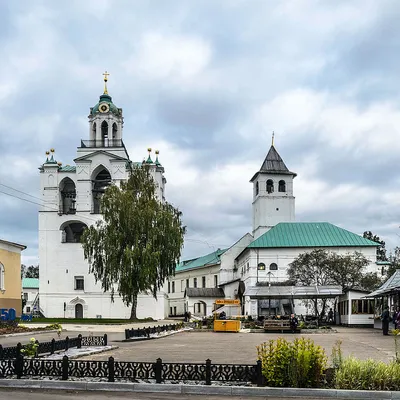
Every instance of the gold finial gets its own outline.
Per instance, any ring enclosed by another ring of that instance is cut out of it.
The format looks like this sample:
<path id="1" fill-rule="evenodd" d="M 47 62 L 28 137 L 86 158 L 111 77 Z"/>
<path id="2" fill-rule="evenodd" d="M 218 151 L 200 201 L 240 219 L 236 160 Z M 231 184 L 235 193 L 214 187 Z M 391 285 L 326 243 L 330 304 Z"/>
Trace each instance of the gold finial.
<path id="1" fill-rule="evenodd" d="M 54 153 L 55 151 L 54 147 L 53 149 L 52 147 L 50 150 L 51 153 Z"/>
<path id="2" fill-rule="evenodd" d="M 59 162 L 57 163 L 60 168 L 62 166 L 62 162 Z"/>
<path id="3" fill-rule="evenodd" d="M 272 146 L 274 146 L 274 138 L 275 134 L 274 136 L 274 130 L 272 133 Z"/>
<path id="4" fill-rule="evenodd" d="M 146 150 L 150 153 L 151 153 L 152 149 L 150 147 Z"/>
<path id="5" fill-rule="evenodd" d="M 106 70 L 104 74 L 103 72 L 104 80 L 104 94 L 107 94 L 108 96 L 107 84 L 109 74 L 110 75 Z"/>
<path id="6" fill-rule="evenodd" d="M 156 150 L 155 153 L 157 155 L 159 155 L 159 150 Z"/>
<path id="7" fill-rule="evenodd" d="M 48 152 L 47 150 L 45 154 L 48 156 L 50 154 L 49 150 Z"/>

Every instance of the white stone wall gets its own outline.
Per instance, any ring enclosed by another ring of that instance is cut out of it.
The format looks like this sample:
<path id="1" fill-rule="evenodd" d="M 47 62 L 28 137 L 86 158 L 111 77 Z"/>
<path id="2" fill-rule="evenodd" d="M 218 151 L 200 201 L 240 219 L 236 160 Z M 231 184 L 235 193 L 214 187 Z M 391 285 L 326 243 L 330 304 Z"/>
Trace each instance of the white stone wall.
<path id="1" fill-rule="evenodd" d="M 27 295 L 26 303 L 23 310 L 23 313 L 27 313 L 28 312 L 27 310 L 28 306 L 30 310 L 29 313 L 32 313 L 33 311 L 33 303 L 36 298 L 37 294 L 39 293 L 39 289 L 37 288 L 22 288 L 23 299 Z"/>
<path id="2" fill-rule="evenodd" d="M 197 278 L 197 288 L 202 288 L 202 278 L 205 277 L 206 281 L 206 288 L 214 288 L 215 284 L 214 277 L 217 276 L 218 282 L 219 285 L 219 264 L 197 268 L 176 273 L 175 277 L 171 278 L 170 283 L 170 291 L 168 294 L 169 306 L 174 314 L 174 307 L 176 307 L 176 315 L 183 315 L 188 306 L 187 302 L 184 296 L 185 292 L 187 279 L 189 279 L 189 287 L 194 288 L 194 279 Z M 172 282 L 175 282 L 175 293 L 172 292 Z M 165 291 L 168 292 L 167 283 L 164 287 Z M 168 310 L 168 314 L 170 314 L 171 310 Z"/>
<path id="3" fill-rule="evenodd" d="M 240 276 L 246 287 L 254 286 L 259 282 L 264 282 L 266 285 L 271 279 L 271 282 L 282 282 L 287 280 L 287 271 L 289 264 L 301 254 L 305 252 L 314 250 L 314 248 L 273 248 L 269 249 L 249 249 L 240 256 L 237 263 Z M 333 251 L 342 255 L 354 253 L 356 251 L 361 253 L 370 260 L 370 264 L 366 267 L 366 272 L 379 272 L 380 267 L 376 265 L 376 248 L 372 247 L 341 247 L 325 248 L 325 250 Z M 245 312 L 255 317 L 254 310 L 258 310 L 257 300 L 251 300 L 246 295 L 245 302 Z M 297 300 L 295 303 L 295 310 L 296 314 L 308 314 L 313 313 L 313 310 L 305 306 L 303 301 Z M 257 265 L 262 262 L 265 263 L 266 267 L 265 271 L 257 271 Z M 275 262 L 278 266 L 278 270 L 269 271 L 269 265 Z"/>
<path id="4" fill-rule="evenodd" d="M 251 234 L 247 233 L 234 244 L 226 251 L 221 255 L 221 261 L 219 273 L 220 284 L 224 284 L 233 280 L 240 279 L 240 271 L 237 264 L 236 259 L 245 249 L 253 240 L 253 236 Z"/>

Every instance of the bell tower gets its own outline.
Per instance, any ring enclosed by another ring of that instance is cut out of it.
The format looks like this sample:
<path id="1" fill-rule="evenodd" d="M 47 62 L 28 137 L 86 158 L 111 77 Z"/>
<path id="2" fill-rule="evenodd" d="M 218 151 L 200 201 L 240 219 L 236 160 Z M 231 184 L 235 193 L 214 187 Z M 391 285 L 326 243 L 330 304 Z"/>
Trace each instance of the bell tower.
<path id="1" fill-rule="evenodd" d="M 109 74 L 107 71 L 103 74 L 104 78 L 104 93 L 100 96 L 99 101 L 94 107 L 90 108 L 90 113 L 88 117 L 90 130 L 89 133 L 89 139 L 92 143 L 92 147 L 119 147 L 122 143 L 122 138 L 123 122 L 122 109 L 115 106 L 112 101 L 112 97 L 108 94 L 107 83 Z"/>
<path id="2" fill-rule="evenodd" d="M 293 180 L 297 174 L 289 170 L 275 148 L 273 137 L 271 147 L 259 171 L 250 180 L 253 184 L 253 201 L 252 206 L 253 232 L 254 240 L 280 222 L 295 222 L 295 198 L 293 194 Z"/>

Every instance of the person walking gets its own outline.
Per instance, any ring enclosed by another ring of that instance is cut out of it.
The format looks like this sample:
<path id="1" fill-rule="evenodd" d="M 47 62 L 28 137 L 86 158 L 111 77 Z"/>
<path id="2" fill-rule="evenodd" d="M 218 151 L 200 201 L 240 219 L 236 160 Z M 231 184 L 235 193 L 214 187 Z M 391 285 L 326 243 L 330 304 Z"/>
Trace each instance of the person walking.
<path id="1" fill-rule="evenodd" d="M 398 329 L 399 323 L 400 318 L 399 307 L 396 307 L 395 311 L 393 313 L 392 320 L 394 327 L 394 329 Z"/>
<path id="2" fill-rule="evenodd" d="M 293 314 L 291 314 L 290 319 L 290 328 L 292 333 L 295 333 L 298 325 L 298 321 L 297 317 Z"/>
<path id="3" fill-rule="evenodd" d="M 383 336 L 384 335 L 388 335 L 389 325 L 389 319 L 390 319 L 389 315 L 389 311 L 387 307 L 384 307 L 384 309 L 381 315 Z"/>

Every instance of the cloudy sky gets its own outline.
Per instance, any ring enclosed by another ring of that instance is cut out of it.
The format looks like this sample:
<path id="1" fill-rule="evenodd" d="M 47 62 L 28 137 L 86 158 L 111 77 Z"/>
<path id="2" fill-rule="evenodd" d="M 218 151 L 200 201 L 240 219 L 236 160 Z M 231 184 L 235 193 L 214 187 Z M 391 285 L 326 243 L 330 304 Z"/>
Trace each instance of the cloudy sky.
<path id="1" fill-rule="evenodd" d="M 389 249 L 400 244 L 400 176 L 398 167 L 400 150 L 400 23 L 400 2 L 393 0 L 294 1 L 240 0 L 147 0 L 71 0 L 67 2 L 48 0 L 0 1 L 0 151 L 1 157 L 0 184 L 16 188 L 20 193 L 0 185 L 0 190 L 27 199 L 31 203 L 0 193 L 0 238 L 28 245 L 22 260 L 28 264 L 37 263 L 38 225 L 39 167 L 45 160 L 45 151 L 54 146 L 58 160 L 71 165 L 81 139 L 88 139 L 87 114 L 102 92 L 102 72 L 109 70 L 109 90 L 115 104 L 125 110 L 124 140 L 132 159 L 141 162 L 149 146 L 160 151 L 160 159 L 166 170 L 168 200 L 183 211 L 188 230 L 184 257 L 196 256 L 231 244 L 251 229 L 252 175 L 259 169 L 270 146 L 272 130 L 276 133 L 275 145 L 291 171 L 295 171 L 296 217 L 298 221 L 328 221 L 357 233 L 370 230 L 384 238 Z"/>

